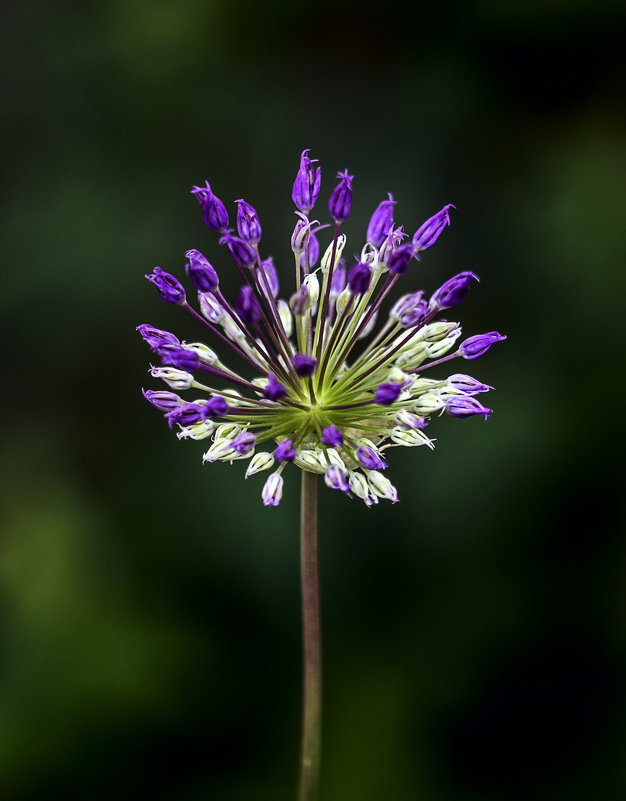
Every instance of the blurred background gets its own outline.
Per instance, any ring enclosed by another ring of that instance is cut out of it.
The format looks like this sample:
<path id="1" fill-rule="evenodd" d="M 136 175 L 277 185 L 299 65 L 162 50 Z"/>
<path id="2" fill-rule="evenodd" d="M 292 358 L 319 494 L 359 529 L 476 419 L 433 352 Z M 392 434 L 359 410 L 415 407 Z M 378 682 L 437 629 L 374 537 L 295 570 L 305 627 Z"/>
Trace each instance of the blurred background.
<path id="1" fill-rule="evenodd" d="M 509 337 L 469 371 L 498 390 L 489 397 L 492 419 L 436 420 L 436 452 L 395 450 L 389 472 L 402 501 L 370 510 L 331 491 L 321 491 L 321 554 L 325 681 L 321 801 L 508 801 L 512 799 L 624 799 L 626 792 L 624 696 L 626 601 L 622 466 L 625 128 L 624 10 L 619 3 L 567 0 L 487 0 L 413 5 L 331 2 L 300 6 L 276 0 L 109 0 L 104 3 L 28 0 L 0 11 L 3 152 L 0 226 L 5 282 L 0 299 L 4 343 L 0 501 L 0 791 L 4 799 L 112 799 L 127 795 L 166 801 L 279 801 L 295 797 L 300 717 L 300 611 L 298 561 L 298 475 L 289 473 L 282 506 L 266 510 L 260 505 L 261 476 L 243 482 L 243 465 L 201 465 L 204 443 L 179 443 L 139 390 L 160 387 L 147 375 L 149 352 L 134 329 L 144 321 L 197 340 L 203 334 L 162 301 L 143 277 L 156 263 L 182 277 L 185 250 L 199 247 L 218 268 L 229 293 L 237 288 L 234 270 L 188 191 L 206 178 L 226 203 L 243 196 L 258 209 L 264 228 L 264 252 L 273 254 L 288 294 L 291 280 L 292 183 L 304 146 L 322 162 L 323 186 L 317 211 L 322 215 L 338 169 L 355 174 L 347 252 L 359 251 L 371 211 L 390 190 L 398 202 L 396 217 L 411 233 L 446 202 L 456 204 L 452 225 L 407 279 L 430 292 L 459 270 L 474 269 L 481 277 L 459 312 L 466 335 L 497 329 Z"/>

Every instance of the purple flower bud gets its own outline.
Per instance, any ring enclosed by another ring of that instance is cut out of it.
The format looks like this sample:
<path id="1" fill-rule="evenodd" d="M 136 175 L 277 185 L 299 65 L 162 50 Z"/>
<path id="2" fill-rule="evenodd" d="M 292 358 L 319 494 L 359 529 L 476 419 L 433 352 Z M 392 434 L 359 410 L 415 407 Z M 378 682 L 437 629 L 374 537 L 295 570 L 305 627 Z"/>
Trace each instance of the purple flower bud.
<path id="1" fill-rule="evenodd" d="M 259 271 L 264 273 L 265 278 L 260 277 L 260 285 L 265 292 L 266 285 L 269 286 L 270 292 L 274 298 L 278 295 L 279 289 L 279 283 L 276 268 L 271 257 L 269 257 L 262 262 Z"/>
<path id="2" fill-rule="evenodd" d="M 368 243 L 378 248 L 380 248 L 394 223 L 393 214 L 393 207 L 396 203 L 393 198 L 390 192 L 387 200 L 382 201 L 374 212 L 368 225 L 366 239 Z"/>
<path id="3" fill-rule="evenodd" d="M 226 415 L 229 407 L 226 401 L 222 396 L 214 395 L 206 402 L 202 408 L 203 412 L 203 417 L 206 419 L 212 417 L 222 417 Z"/>
<path id="4" fill-rule="evenodd" d="M 156 350 L 164 365 L 170 365 L 181 370 L 192 372 L 198 368 L 200 363 L 200 358 L 198 354 L 179 345 L 169 343 L 165 343 Z"/>
<path id="5" fill-rule="evenodd" d="M 183 287 L 175 277 L 156 266 L 151 274 L 145 276 L 145 278 L 153 283 L 156 287 L 161 299 L 169 303 L 176 304 L 182 304 L 185 300 L 185 291 Z"/>
<path id="6" fill-rule="evenodd" d="M 500 341 L 506 340 L 506 336 L 494 331 L 486 333 L 474 336 L 467 339 L 462 342 L 459 348 L 459 354 L 466 359 L 473 359 L 478 358 L 483 355 L 489 350 L 491 346 Z"/>
<path id="7" fill-rule="evenodd" d="M 334 425 L 331 425 L 323 429 L 321 437 L 321 442 L 330 447 L 340 447 L 343 443 L 343 436 L 341 431 Z"/>
<path id="8" fill-rule="evenodd" d="M 156 350 L 165 343 L 179 345 L 179 339 L 174 335 L 166 331 L 155 328 L 148 324 L 142 324 L 136 328 L 144 340 L 152 350 Z"/>
<path id="9" fill-rule="evenodd" d="M 296 450 L 291 439 L 287 439 L 279 443 L 273 454 L 277 461 L 282 462 L 286 461 L 293 462 L 296 456 Z"/>
<path id="10" fill-rule="evenodd" d="M 460 418 L 464 418 L 475 415 L 483 415 L 486 421 L 488 417 L 493 411 L 485 407 L 474 397 L 466 396 L 452 396 L 446 402 L 445 411 L 452 416 Z"/>
<path id="11" fill-rule="evenodd" d="M 289 303 L 292 312 L 297 316 L 303 316 L 310 307 L 311 303 L 309 297 L 309 292 L 306 285 L 302 284 L 299 290 L 291 296 Z"/>
<path id="12" fill-rule="evenodd" d="M 435 243 L 446 226 L 450 226 L 449 208 L 455 208 L 452 204 L 448 204 L 435 215 L 427 220 L 416 232 L 413 238 L 413 246 L 416 253 L 429 248 Z"/>
<path id="13" fill-rule="evenodd" d="M 266 481 L 262 491 L 262 499 L 264 505 L 273 507 L 278 506 L 282 497 L 284 480 L 281 475 L 276 472 L 270 475 Z"/>
<path id="14" fill-rule="evenodd" d="M 256 263 L 256 254 L 253 248 L 243 240 L 225 231 L 218 244 L 226 244 L 230 254 L 237 266 L 241 268 L 250 267 Z"/>
<path id="15" fill-rule="evenodd" d="M 240 238 L 244 241 L 252 245 L 256 245 L 260 242 L 262 232 L 260 222 L 256 210 L 248 203 L 245 200 L 241 199 L 234 202 L 239 203 L 237 211 L 237 228 Z"/>
<path id="16" fill-rule="evenodd" d="M 319 240 L 317 236 L 314 232 L 310 232 L 308 243 L 305 247 L 302 253 L 301 264 L 308 272 L 315 266 L 319 258 L 320 250 Z"/>
<path id="17" fill-rule="evenodd" d="M 374 398 L 375 396 L 375 402 L 381 405 L 388 406 L 394 403 L 400 395 L 402 391 L 402 385 L 397 383 L 382 383 L 376 388 Z"/>
<path id="18" fill-rule="evenodd" d="M 413 257 L 413 248 L 411 244 L 407 243 L 396 248 L 388 259 L 388 267 L 391 273 L 403 275 L 407 272 L 411 261 Z"/>
<path id="19" fill-rule="evenodd" d="M 395 319 L 404 327 L 410 327 L 418 323 L 426 314 L 428 310 L 428 305 L 423 299 L 423 293 L 422 290 L 402 296 L 391 309 L 390 316 Z"/>
<path id="20" fill-rule="evenodd" d="M 350 485 L 348 479 L 348 474 L 346 470 L 338 466 L 333 464 L 326 471 L 324 478 L 325 483 L 329 488 L 339 490 L 345 493 L 350 492 Z"/>
<path id="21" fill-rule="evenodd" d="M 203 421 L 204 417 L 204 412 L 202 407 L 193 403 L 184 403 L 171 411 L 165 415 L 168 421 L 170 428 L 176 423 L 184 427 L 196 424 Z"/>
<path id="22" fill-rule="evenodd" d="M 253 449 L 256 441 L 255 435 L 247 431 L 243 431 L 241 434 L 237 435 L 233 441 L 231 442 L 229 447 L 236 451 L 240 455 L 244 456 L 249 453 L 249 451 Z"/>
<path id="23" fill-rule="evenodd" d="M 268 383 L 263 390 L 263 397 L 270 400 L 276 401 L 287 395 L 286 389 L 280 382 L 279 383 L 273 373 L 269 373 L 268 378 Z"/>
<path id="24" fill-rule="evenodd" d="M 165 415 L 170 427 L 175 423 L 184 426 L 189 426 L 203 421 L 204 417 L 202 407 L 193 403 L 185 403 L 175 408 Z"/>
<path id="25" fill-rule="evenodd" d="M 211 293 L 199 293 L 198 298 L 202 315 L 212 323 L 219 323 L 223 318 L 225 313 L 223 307 Z"/>
<path id="26" fill-rule="evenodd" d="M 332 191 L 329 201 L 329 211 L 330 215 L 335 222 L 343 222 L 349 215 L 351 209 L 352 195 L 352 181 L 354 176 L 349 175 L 347 169 L 341 172 L 336 175 L 340 182 Z"/>
<path id="27" fill-rule="evenodd" d="M 188 260 L 186 267 L 186 271 L 195 289 L 200 292 L 213 292 L 219 286 L 219 279 L 215 270 L 203 254 L 197 250 L 191 249 L 185 254 Z"/>
<path id="28" fill-rule="evenodd" d="M 294 355 L 292 360 L 296 373 L 301 377 L 306 377 L 311 376 L 314 372 L 317 361 L 316 359 L 308 355 L 299 353 Z"/>
<path id="29" fill-rule="evenodd" d="M 259 303 L 253 292 L 252 287 L 245 285 L 241 287 L 235 302 L 235 309 L 242 322 L 247 325 L 253 325 L 257 323 L 260 318 L 261 312 Z"/>
<path id="30" fill-rule="evenodd" d="M 359 262 L 351 268 L 348 274 L 348 284 L 353 294 L 364 294 L 369 288 L 371 277 L 371 272 L 369 266 L 363 262 Z"/>
<path id="31" fill-rule="evenodd" d="M 225 205 L 218 197 L 214 195 L 207 180 L 206 187 L 200 187 L 194 186 L 191 192 L 196 198 L 203 210 L 205 224 L 210 228 L 216 231 L 223 232 L 228 228 L 229 222 L 228 214 Z"/>
<path id="32" fill-rule="evenodd" d="M 309 149 L 305 149 L 301 154 L 300 167 L 293 185 L 292 195 L 292 199 L 296 207 L 303 212 L 308 212 L 314 207 L 321 187 L 321 169 L 313 167 L 317 160 L 312 160 L 308 157 Z"/>
<path id="33" fill-rule="evenodd" d="M 463 300 L 468 293 L 472 279 L 479 281 L 478 277 L 471 271 L 464 271 L 445 282 L 432 296 L 430 300 L 430 306 L 431 310 L 440 310 L 452 308 Z"/>
<path id="34" fill-rule="evenodd" d="M 338 264 L 333 273 L 330 294 L 330 299 L 334 301 L 341 292 L 342 292 L 346 285 L 346 272 L 345 259 L 341 259 Z"/>
<path id="35" fill-rule="evenodd" d="M 303 253 L 310 241 L 311 230 L 318 221 L 310 221 L 304 213 L 300 212 L 294 212 L 299 218 L 295 225 L 291 240 L 291 248 L 294 254 Z"/>
<path id="36" fill-rule="evenodd" d="M 142 393 L 146 400 L 158 409 L 165 412 L 170 412 L 183 403 L 183 401 L 178 394 L 167 391 L 160 391 L 146 390 L 142 389 Z"/>
<path id="37" fill-rule="evenodd" d="M 376 452 L 372 447 L 362 445 L 357 449 L 356 454 L 357 459 L 361 467 L 365 469 L 376 470 L 384 470 L 388 465 Z"/>
<path id="38" fill-rule="evenodd" d="M 447 384 L 450 388 L 464 392 L 467 395 L 474 395 L 492 390 L 493 387 L 483 384 L 472 377 L 464 374 L 454 374 L 448 378 Z"/>

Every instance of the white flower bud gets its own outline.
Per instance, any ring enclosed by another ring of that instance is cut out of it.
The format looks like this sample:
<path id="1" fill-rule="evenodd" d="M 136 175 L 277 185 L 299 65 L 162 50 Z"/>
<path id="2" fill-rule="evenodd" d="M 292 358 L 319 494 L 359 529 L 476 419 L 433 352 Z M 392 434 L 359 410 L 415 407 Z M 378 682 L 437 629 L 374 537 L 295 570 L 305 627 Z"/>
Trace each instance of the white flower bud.
<path id="1" fill-rule="evenodd" d="M 308 289 L 310 305 L 315 306 L 318 300 L 320 288 L 319 281 L 314 272 L 306 275 L 303 280 L 303 285 Z"/>
<path id="2" fill-rule="evenodd" d="M 343 460 L 335 448 L 328 448 L 326 452 L 326 457 L 328 461 L 329 465 L 334 465 L 342 469 L 345 469 L 345 465 Z"/>
<path id="3" fill-rule="evenodd" d="M 392 441 L 399 445 L 410 447 L 414 447 L 422 445 L 427 445 L 430 449 L 434 449 L 434 444 L 429 438 L 416 428 L 412 428 L 408 430 L 397 427 L 391 430 L 390 435 Z"/>
<path id="4" fill-rule="evenodd" d="M 398 499 L 397 490 L 381 472 L 374 470 L 368 471 L 368 484 L 374 494 L 381 498 L 387 499 L 395 503 Z"/>
<path id="5" fill-rule="evenodd" d="M 254 447 L 242 454 L 232 448 L 231 445 L 235 438 L 235 436 L 218 438 L 216 436 L 213 443 L 203 456 L 203 462 L 227 461 L 230 462 L 240 459 L 244 459 L 252 457 L 254 453 Z"/>
<path id="6" fill-rule="evenodd" d="M 245 476 L 246 480 L 250 476 L 260 472 L 271 468 L 276 460 L 271 453 L 263 451 L 258 453 L 253 456 L 246 471 Z"/>
<path id="7" fill-rule="evenodd" d="M 287 337 L 291 336 L 293 328 L 293 319 L 288 305 L 286 301 L 280 298 L 277 302 L 277 306 L 279 317 Z"/>
<path id="8" fill-rule="evenodd" d="M 362 473 L 354 471 L 349 471 L 349 484 L 352 491 L 358 498 L 365 500 L 369 497 L 370 493 L 367 480 Z"/>
<path id="9" fill-rule="evenodd" d="M 441 410 L 445 407 L 445 402 L 439 394 L 427 393 L 420 396 L 413 405 L 413 410 L 421 415 L 429 415 Z"/>
<path id="10" fill-rule="evenodd" d="M 388 381 L 392 383 L 396 383 L 400 384 L 404 383 L 407 379 L 413 380 L 413 377 L 408 375 L 403 371 L 396 366 L 394 366 L 389 370 L 388 377 Z"/>
<path id="11" fill-rule="evenodd" d="M 194 382 L 194 378 L 192 374 L 176 368 L 168 367 L 151 367 L 150 373 L 153 377 L 162 379 L 173 389 L 189 389 Z"/>
<path id="12" fill-rule="evenodd" d="M 297 466 L 308 471 L 320 474 L 324 474 L 329 466 L 324 453 L 320 448 L 315 450 L 299 450 L 294 461 Z"/>
<path id="13" fill-rule="evenodd" d="M 459 327 L 459 323 L 455 322 L 440 321 L 427 325 L 417 331 L 416 341 L 421 341 L 429 343 L 437 342 L 447 337 Z"/>
<path id="14" fill-rule="evenodd" d="M 204 361 L 210 364 L 216 364 L 218 360 L 217 354 L 210 348 L 203 343 L 187 343 L 183 341 L 182 345 L 185 349 L 195 353 Z"/>
<path id="15" fill-rule="evenodd" d="M 427 345 L 427 350 L 429 358 L 438 358 L 444 355 L 450 351 L 461 334 L 461 329 L 459 329 L 450 334 L 449 337 L 440 341 L 431 343 Z"/>
<path id="16" fill-rule="evenodd" d="M 397 424 L 405 429 L 411 429 L 418 428 L 421 422 L 419 417 L 412 414 L 406 409 L 400 409 L 396 414 L 394 419 Z"/>
<path id="17" fill-rule="evenodd" d="M 184 439 L 189 438 L 195 440 L 200 440 L 208 438 L 214 432 L 215 425 L 212 421 L 208 420 L 187 427 L 183 427 L 177 434 L 178 439 Z"/>
<path id="18" fill-rule="evenodd" d="M 405 371 L 409 371 L 417 369 L 428 356 L 427 346 L 423 343 L 419 343 L 412 347 L 408 347 L 404 350 L 401 350 L 395 360 L 395 365 Z"/>
<path id="19" fill-rule="evenodd" d="M 225 332 L 231 339 L 236 340 L 240 340 L 244 338 L 244 335 L 238 325 L 234 321 L 231 316 L 225 314 L 221 320 L 221 324 Z"/>
<path id="20" fill-rule="evenodd" d="M 353 303 L 356 303 L 356 300 L 348 286 L 346 286 L 338 296 L 336 300 L 336 308 L 338 314 L 343 314 L 349 302 L 354 299 Z"/>
<path id="21" fill-rule="evenodd" d="M 346 236 L 342 234 L 338 236 L 333 269 L 336 267 L 340 259 L 346 243 Z M 322 257 L 321 262 L 321 268 L 324 273 L 329 271 L 333 247 L 333 243 L 331 242 Z"/>
<path id="22" fill-rule="evenodd" d="M 235 438 L 243 429 L 240 425 L 233 423 L 223 423 L 218 426 L 215 431 L 214 440 L 215 442 L 228 439 L 231 440 Z"/>

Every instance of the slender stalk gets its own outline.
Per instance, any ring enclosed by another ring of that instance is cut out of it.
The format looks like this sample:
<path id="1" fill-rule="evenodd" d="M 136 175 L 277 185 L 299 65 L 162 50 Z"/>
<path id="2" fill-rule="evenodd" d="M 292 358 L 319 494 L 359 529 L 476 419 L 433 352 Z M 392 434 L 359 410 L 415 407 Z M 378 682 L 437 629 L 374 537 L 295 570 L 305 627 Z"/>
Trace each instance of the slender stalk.
<path id="1" fill-rule="evenodd" d="M 301 579 L 303 635 L 303 696 L 301 757 L 298 801 L 314 801 L 317 797 L 320 756 L 321 710 L 321 650 L 318 561 L 317 502 L 317 475 L 303 470 L 301 489 Z"/>

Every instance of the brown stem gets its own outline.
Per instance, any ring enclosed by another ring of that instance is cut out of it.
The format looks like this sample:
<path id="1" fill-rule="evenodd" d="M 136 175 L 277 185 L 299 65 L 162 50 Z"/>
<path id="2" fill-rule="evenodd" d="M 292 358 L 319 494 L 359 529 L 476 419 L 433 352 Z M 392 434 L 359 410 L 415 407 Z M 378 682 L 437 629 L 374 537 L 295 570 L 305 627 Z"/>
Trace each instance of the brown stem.
<path id="1" fill-rule="evenodd" d="M 299 792 L 298 801 L 314 801 L 317 796 L 320 756 L 321 712 L 321 646 L 318 566 L 317 499 L 317 474 L 302 470 L 301 509 L 301 573 L 303 640 L 303 690 L 302 735 Z"/>

